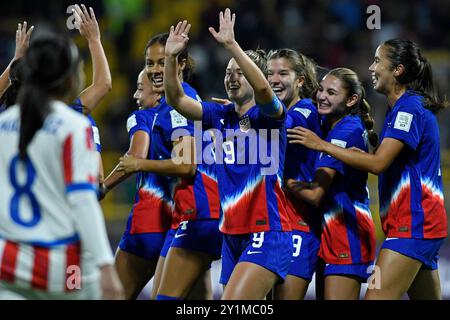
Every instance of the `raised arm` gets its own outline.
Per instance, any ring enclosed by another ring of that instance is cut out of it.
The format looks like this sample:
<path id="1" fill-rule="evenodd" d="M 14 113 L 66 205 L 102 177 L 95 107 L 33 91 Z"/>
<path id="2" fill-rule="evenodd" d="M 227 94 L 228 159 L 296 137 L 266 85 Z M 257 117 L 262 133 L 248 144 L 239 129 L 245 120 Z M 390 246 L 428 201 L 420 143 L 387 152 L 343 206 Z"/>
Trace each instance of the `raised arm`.
<path id="1" fill-rule="evenodd" d="M 231 14 L 231 10 L 227 8 L 224 13 L 220 11 L 219 18 L 219 31 L 217 32 L 214 28 L 210 27 L 209 30 L 213 37 L 229 51 L 241 69 L 254 91 L 255 95 L 255 100 L 258 105 L 267 106 L 267 110 L 261 110 L 267 115 L 274 118 L 281 118 L 283 115 L 283 108 L 278 104 L 271 106 L 271 105 L 276 98 L 264 74 L 243 50 L 239 45 L 235 39 L 234 33 L 235 17 L 235 13 Z"/>
<path id="2" fill-rule="evenodd" d="M 91 85 L 81 92 L 79 96 L 83 106 L 87 109 L 82 111 L 87 114 L 91 112 L 112 88 L 112 82 L 111 75 L 107 59 L 101 42 L 101 38 L 99 28 L 93 9 L 90 7 L 88 11 L 84 4 L 80 6 L 76 5 L 74 10 L 73 10 L 77 26 L 79 26 L 79 32 L 88 42 L 89 50 L 91 55 L 93 67 L 93 77 Z"/>
<path id="3" fill-rule="evenodd" d="M 340 147 L 320 139 L 316 134 L 309 130 L 301 127 L 297 127 L 292 129 L 287 129 L 288 133 L 289 143 L 293 143 L 300 144 L 311 149 L 326 153 L 350 166 L 362 171 L 369 172 L 375 175 L 379 175 L 389 168 L 393 161 L 400 153 L 404 146 L 403 142 L 392 138 L 385 138 L 377 149 L 375 153 L 372 154 L 356 150 L 342 148 Z"/>
<path id="4" fill-rule="evenodd" d="M 179 22 L 175 28 L 171 26 L 169 36 L 166 43 L 165 52 L 164 81 L 164 86 L 167 103 L 175 108 L 182 115 L 192 120 L 202 120 L 203 111 L 201 103 L 185 94 L 180 82 L 179 71 L 178 55 L 186 48 L 189 38 L 188 39 L 188 33 L 191 26 L 186 20 L 182 22 Z M 181 62 L 182 64 L 186 62 Z"/>
<path id="5" fill-rule="evenodd" d="M 1 75 L 0 78 L 0 96 L 3 95 L 10 85 L 9 77 L 11 64 L 15 61 L 23 57 L 29 45 L 30 38 L 34 28 L 32 25 L 27 31 L 27 23 L 25 20 L 22 25 L 20 22 L 16 31 L 16 42 L 15 53 L 13 58 L 10 62 L 7 67 Z"/>

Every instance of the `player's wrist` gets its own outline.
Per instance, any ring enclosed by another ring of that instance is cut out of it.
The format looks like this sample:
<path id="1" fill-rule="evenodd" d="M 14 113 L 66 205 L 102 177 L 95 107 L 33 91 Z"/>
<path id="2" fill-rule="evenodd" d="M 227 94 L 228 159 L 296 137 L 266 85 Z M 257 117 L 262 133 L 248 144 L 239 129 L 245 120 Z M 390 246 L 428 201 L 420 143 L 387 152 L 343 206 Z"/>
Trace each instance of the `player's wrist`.
<path id="1" fill-rule="evenodd" d="M 227 50 L 232 51 L 237 48 L 239 47 L 239 46 L 236 40 L 232 39 L 234 40 L 228 42 L 228 41 L 223 43 L 224 46 Z"/>
<path id="2" fill-rule="evenodd" d="M 89 46 L 96 45 L 101 45 L 101 40 L 99 36 L 97 37 L 91 37 L 87 38 L 87 41 Z"/>
<path id="3" fill-rule="evenodd" d="M 180 53 L 167 52 L 169 53 L 165 53 L 165 58 L 170 59 L 172 61 L 176 59 L 179 54 Z"/>
<path id="4" fill-rule="evenodd" d="M 319 146 L 317 151 L 321 152 L 328 153 L 329 149 L 329 148 L 331 144 L 325 141 L 321 140 L 320 141 L 318 145 Z"/>
<path id="5" fill-rule="evenodd" d="M 135 159 L 134 165 L 133 172 L 136 172 L 141 171 L 141 163 L 140 159 Z"/>

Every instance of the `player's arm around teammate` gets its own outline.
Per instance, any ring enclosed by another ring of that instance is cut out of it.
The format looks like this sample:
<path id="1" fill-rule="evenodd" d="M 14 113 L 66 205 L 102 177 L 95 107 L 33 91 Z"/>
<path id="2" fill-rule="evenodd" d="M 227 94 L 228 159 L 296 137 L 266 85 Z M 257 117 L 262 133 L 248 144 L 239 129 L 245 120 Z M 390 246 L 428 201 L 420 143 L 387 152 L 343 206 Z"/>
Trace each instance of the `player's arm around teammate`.
<path id="1" fill-rule="evenodd" d="M 126 155 L 130 155 L 140 159 L 147 159 L 149 152 L 151 128 L 154 117 L 154 113 L 152 109 L 157 106 L 160 95 L 154 93 L 144 69 L 138 74 L 137 89 L 133 97 L 135 98 L 140 110 L 134 112 L 128 119 L 127 124 L 127 130 L 130 136 L 130 145 Z M 125 299 L 135 299 L 154 274 L 156 269 L 157 261 L 157 255 L 153 258 L 146 254 L 139 255 L 138 252 L 125 248 L 121 250 L 120 245 L 116 252 L 115 263 L 116 268 L 125 290 Z M 127 173 L 118 170 L 118 165 L 110 172 L 102 186 L 100 198 L 102 198 L 112 189 L 130 176 L 131 173 Z M 143 204 L 147 200 L 139 198 L 139 189 L 143 187 L 140 179 L 137 179 L 137 194 L 136 199 L 140 199 L 134 205 Z M 148 214 L 159 214 L 156 212 L 148 212 Z M 159 237 L 155 233 L 155 238 Z"/>
<path id="2" fill-rule="evenodd" d="M 325 273 L 325 299 L 358 299 L 362 282 L 367 281 L 369 275 L 367 271 L 375 257 L 375 229 L 369 209 L 369 199 L 366 189 L 367 173 L 350 168 L 340 161 L 326 155 L 319 155 L 316 164 L 316 172 L 313 182 L 301 182 L 290 179 L 287 184 L 288 188 L 293 194 L 317 207 L 320 206 L 323 217 L 323 228 L 319 256 L 326 262 Z M 326 133 L 326 140 L 345 148 L 355 147 L 361 149 L 368 150 L 368 136 L 372 145 L 377 146 L 377 135 L 372 131 L 373 121 L 368 113 L 370 109 L 364 98 L 364 89 L 356 74 L 351 70 L 343 68 L 332 69 L 322 80 L 317 93 L 318 111 L 325 118 L 324 126 Z M 288 139 L 296 136 L 288 135 Z"/>
<path id="3" fill-rule="evenodd" d="M 351 166 L 379 176 L 380 207 L 383 229 L 387 237 L 382 246 L 377 262 L 381 277 L 381 288 L 368 289 L 365 299 L 400 299 L 407 291 L 411 299 L 441 299 L 441 291 L 437 264 L 439 248 L 447 234 L 447 219 L 442 196 L 442 180 L 440 166 L 439 131 L 435 114 L 441 110 L 444 106 L 435 93 L 430 63 L 422 55 L 417 45 L 411 41 L 400 39 L 393 39 L 380 44 L 375 53 L 374 61 L 369 70 L 372 76 L 374 90 L 387 96 L 389 107 L 381 135 L 381 144 L 373 154 L 339 148 L 321 140 L 306 129 L 297 129 L 295 142 L 331 155 Z M 416 220 L 416 212 L 420 212 L 420 219 Z M 434 199 L 432 206 L 427 199 Z"/>
<path id="4" fill-rule="evenodd" d="M 169 189 L 171 194 L 166 194 L 164 201 L 170 198 L 170 205 L 172 213 L 172 223 L 164 244 L 161 250 L 155 275 L 152 297 L 155 297 L 160 285 L 164 271 L 166 258 L 170 255 L 172 240 L 178 228 L 179 219 L 178 208 L 186 208 L 181 211 L 199 212 L 196 202 L 192 200 L 192 182 L 200 177 L 194 159 L 194 143 L 193 124 L 173 109 L 166 99 L 162 98 L 160 106 L 156 110 L 157 115 L 153 126 L 151 139 L 152 157 L 147 160 L 137 160 L 128 156 L 121 159 L 121 165 L 125 171 L 129 170 L 134 171 L 136 167 L 142 165 L 141 169 L 154 177 L 158 182 L 158 186 L 164 194 Z M 164 50 L 169 34 L 156 35 L 150 39 L 146 47 L 146 72 L 156 92 L 164 93 L 163 83 L 165 78 L 165 57 Z M 181 81 L 184 92 L 192 98 L 200 100 L 197 93 L 187 82 L 192 69 L 190 64 L 187 49 L 179 57 L 176 78 Z M 197 297 L 202 299 L 209 298 L 211 290 L 210 286 L 201 292 Z M 201 283 L 210 283 L 209 270 L 205 273 L 208 280 Z M 184 196 L 179 197 L 180 191 Z M 191 297 L 192 291 L 187 298 Z"/>
<path id="5" fill-rule="evenodd" d="M 143 69 L 138 75 L 137 88 L 133 96 L 140 110 L 145 110 L 153 108 L 157 106 L 160 95 L 154 92 L 145 72 Z M 150 139 L 150 135 L 149 130 L 152 128 L 148 128 L 144 130 L 133 130 L 133 134 L 131 135 L 129 148 L 125 154 L 125 156 L 132 156 L 138 159 L 146 159 L 149 151 Z M 100 200 L 111 190 L 116 186 L 129 177 L 132 173 L 128 173 L 118 170 L 118 163 L 111 173 L 106 177 L 101 189 Z M 127 131 L 129 131 L 138 123 L 137 119 L 139 116 L 133 113 L 132 118 L 129 118 L 127 127 Z M 143 127 L 143 124 L 139 123 L 139 127 Z M 139 121 L 144 123 L 146 121 Z"/>

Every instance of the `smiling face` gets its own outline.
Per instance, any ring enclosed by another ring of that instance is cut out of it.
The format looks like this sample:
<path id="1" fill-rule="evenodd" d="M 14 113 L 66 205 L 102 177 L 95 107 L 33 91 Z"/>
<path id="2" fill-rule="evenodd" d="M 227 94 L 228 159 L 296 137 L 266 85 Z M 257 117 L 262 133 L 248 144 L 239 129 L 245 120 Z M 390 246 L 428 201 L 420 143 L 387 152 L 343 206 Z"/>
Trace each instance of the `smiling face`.
<path id="1" fill-rule="evenodd" d="M 163 82 L 164 78 L 164 70 L 165 56 L 164 52 L 165 46 L 159 43 L 155 43 L 146 50 L 145 63 L 145 71 L 155 92 L 158 93 L 164 93 L 164 86 Z"/>
<path id="2" fill-rule="evenodd" d="M 297 102 L 300 98 L 299 92 L 299 88 L 304 84 L 304 78 L 299 78 L 293 69 L 291 63 L 287 59 L 283 58 L 276 58 L 268 61 L 268 80 L 273 90 L 279 99 L 289 108 Z"/>
<path id="3" fill-rule="evenodd" d="M 228 64 L 225 74 L 224 83 L 226 91 L 230 100 L 237 103 L 238 105 L 242 105 L 250 100 L 254 98 L 254 92 L 252 87 L 248 82 L 239 66 L 234 59 L 231 59 Z"/>
<path id="4" fill-rule="evenodd" d="M 347 111 L 347 108 L 351 107 L 355 104 L 352 99 L 347 97 L 347 91 L 342 85 L 341 80 L 334 76 L 329 74 L 327 74 L 321 81 L 318 89 L 316 99 L 317 97 L 318 110 L 319 114 L 328 116 L 331 118 L 339 118 L 345 115 Z"/>
<path id="5" fill-rule="evenodd" d="M 395 70 L 391 66 L 391 62 L 387 56 L 387 52 L 388 48 L 384 45 L 380 45 L 376 50 L 373 64 L 369 68 L 372 78 L 372 82 L 374 90 L 378 92 L 386 95 L 390 93 L 394 89 L 396 82 L 395 75 L 394 77 Z"/>
<path id="6" fill-rule="evenodd" d="M 158 104 L 158 100 L 160 96 L 159 94 L 155 93 L 149 80 L 144 70 L 139 73 L 137 84 L 137 88 L 133 96 L 137 103 L 140 109 L 145 108 L 150 108 L 155 106 Z"/>

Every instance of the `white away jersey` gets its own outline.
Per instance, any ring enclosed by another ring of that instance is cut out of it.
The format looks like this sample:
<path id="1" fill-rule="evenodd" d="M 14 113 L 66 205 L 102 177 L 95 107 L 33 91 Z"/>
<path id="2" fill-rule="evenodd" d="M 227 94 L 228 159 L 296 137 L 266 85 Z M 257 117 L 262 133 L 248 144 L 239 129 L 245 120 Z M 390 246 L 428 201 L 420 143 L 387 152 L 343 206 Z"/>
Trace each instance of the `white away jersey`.
<path id="1" fill-rule="evenodd" d="M 54 243 L 64 242 L 77 237 L 75 219 L 72 215 L 67 200 L 68 193 L 81 189 L 90 189 L 94 190 L 97 178 L 98 166 L 95 155 L 90 123 L 87 119 L 73 111 L 60 102 L 53 102 L 53 111 L 47 118 L 43 127 L 36 133 L 27 150 L 28 158 L 25 162 L 19 160 L 18 152 L 20 111 L 18 106 L 12 107 L 0 115 L 0 171 L 0 237 L 16 241 L 50 246 Z"/>

